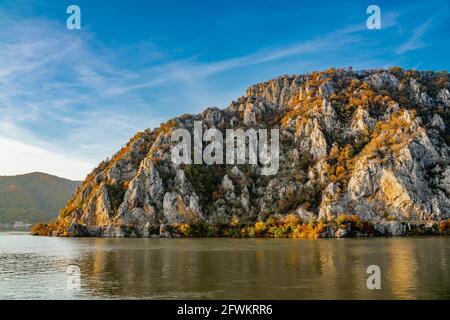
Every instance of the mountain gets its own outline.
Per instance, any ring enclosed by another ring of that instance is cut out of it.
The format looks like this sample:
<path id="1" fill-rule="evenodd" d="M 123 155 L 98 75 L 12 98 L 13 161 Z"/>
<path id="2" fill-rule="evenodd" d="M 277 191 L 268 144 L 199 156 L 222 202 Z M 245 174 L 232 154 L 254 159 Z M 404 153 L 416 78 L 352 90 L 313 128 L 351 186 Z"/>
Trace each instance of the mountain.
<path id="1" fill-rule="evenodd" d="M 438 220 L 448 219 L 450 214 L 450 159 L 449 154 L 450 132 L 450 98 L 448 73 L 408 70 L 394 67 L 387 70 L 372 70 L 332 69 L 300 75 L 284 76 L 250 87 L 244 96 L 232 102 L 226 109 L 208 108 L 200 114 L 179 116 L 155 129 L 137 133 L 112 159 L 102 162 L 86 179 L 55 222 L 49 225 L 40 225 L 35 228 L 34 234 L 81 236 L 133 236 L 144 237 L 182 225 L 185 231 L 204 226 L 214 234 L 214 226 L 227 225 L 241 226 L 288 217 L 310 221 L 317 219 L 324 221 L 369 221 L 390 222 Z M 184 128 L 194 136 L 196 121 L 201 121 L 203 132 L 210 128 L 217 128 L 225 135 L 225 129 L 279 129 L 279 167 L 274 175 L 263 175 L 262 165 L 196 164 L 175 164 L 171 159 L 171 149 L 179 143 L 170 139 L 176 129 Z M 387 224 L 396 228 L 399 224 Z M 256 224 L 256 228 L 267 226 Z"/>
<path id="2" fill-rule="evenodd" d="M 81 183 L 76 181 L 72 181 L 43 173 L 32 173 L 28 174 L 13 176 L 0 176 L 0 223 L 12 223 L 19 221 L 30 223 L 35 223 L 41 221 L 49 221 L 57 217 L 60 208 L 64 207 L 67 202 L 71 197 L 76 188 Z"/>

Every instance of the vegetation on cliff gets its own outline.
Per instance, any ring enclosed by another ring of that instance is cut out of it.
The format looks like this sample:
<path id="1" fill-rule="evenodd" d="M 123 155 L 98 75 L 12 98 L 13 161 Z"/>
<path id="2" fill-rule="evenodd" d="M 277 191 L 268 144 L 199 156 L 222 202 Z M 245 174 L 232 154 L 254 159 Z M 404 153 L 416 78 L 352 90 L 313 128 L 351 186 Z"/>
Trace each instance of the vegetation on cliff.
<path id="1" fill-rule="evenodd" d="M 449 73 L 408 70 L 394 67 L 387 70 L 371 70 L 333 69 L 301 75 L 285 76 L 250 87 L 244 96 L 232 102 L 226 109 L 210 108 L 199 114 L 178 116 L 155 129 L 139 133 L 110 160 L 102 162 L 83 182 L 55 222 L 37 227 L 34 233 L 54 235 L 129 236 L 147 237 L 160 232 L 160 226 L 165 225 L 164 233 L 184 235 L 209 234 L 249 236 L 266 236 L 308 238 L 326 234 L 346 233 L 375 234 L 370 226 L 377 228 L 387 222 L 389 226 L 416 221 L 438 221 L 435 226 L 446 223 L 450 213 L 450 122 Z M 280 165 L 277 174 L 270 176 L 261 175 L 261 166 L 248 164 L 178 165 L 171 162 L 171 135 L 174 129 L 181 128 L 194 132 L 194 121 L 202 121 L 205 130 L 213 127 L 220 130 L 258 128 L 280 129 Z M 350 228 L 340 228 L 338 221 L 343 214 L 348 215 Z M 284 219 L 298 221 L 286 223 Z M 273 217 L 275 224 L 269 223 Z"/>

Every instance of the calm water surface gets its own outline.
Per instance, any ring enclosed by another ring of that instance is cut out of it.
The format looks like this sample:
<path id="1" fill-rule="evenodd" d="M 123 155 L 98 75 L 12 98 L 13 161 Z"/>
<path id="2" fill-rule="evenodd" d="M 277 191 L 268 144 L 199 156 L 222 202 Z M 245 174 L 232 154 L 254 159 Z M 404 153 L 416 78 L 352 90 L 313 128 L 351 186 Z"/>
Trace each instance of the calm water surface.
<path id="1" fill-rule="evenodd" d="M 4 233 L 0 234 L 0 299 L 116 299 L 120 298 L 139 299 L 349 299 L 450 299 L 450 242 L 448 237 L 302 240 L 279 239 L 138 239 L 60 238 L 33 237 L 23 233 Z M 381 268 L 381 290 L 368 290 L 366 284 L 366 267 L 374 264 Z M 67 267 L 76 264 L 80 269 L 81 288 L 75 289 L 67 286 L 68 274 Z"/>

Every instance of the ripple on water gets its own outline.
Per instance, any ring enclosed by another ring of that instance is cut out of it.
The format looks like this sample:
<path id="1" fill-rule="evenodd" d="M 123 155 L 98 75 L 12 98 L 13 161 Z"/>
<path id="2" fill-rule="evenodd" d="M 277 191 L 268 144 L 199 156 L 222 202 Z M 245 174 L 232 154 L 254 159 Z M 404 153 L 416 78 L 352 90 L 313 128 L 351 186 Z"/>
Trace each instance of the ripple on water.
<path id="1" fill-rule="evenodd" d="M 113 239 L 32 237 L 26 234 L 10 233 L 0 233 L 0 299 L 119 299 L 284 299 L 409 299 L 450 299 L 448 263 L 450 252 L 448 237 L 410 238 L 346 239 L 295 240 L 285 239 Z M 378 264 L 382 271 L 382 290 L 368 290 L 366 286 L 366 267 L 372 264 Z M 74 264 L 81 269 L 81 289 L 73 291 L 67 287 L 67 267 Z"/>

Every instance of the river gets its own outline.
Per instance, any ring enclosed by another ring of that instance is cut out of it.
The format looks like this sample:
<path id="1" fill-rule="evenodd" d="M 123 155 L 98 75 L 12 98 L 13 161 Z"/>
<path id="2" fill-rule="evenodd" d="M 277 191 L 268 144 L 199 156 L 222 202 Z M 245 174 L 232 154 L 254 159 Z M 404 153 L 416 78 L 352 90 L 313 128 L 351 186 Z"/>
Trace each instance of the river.
<path id="1" fill-rule="evenodd" d="M 450 299 L 450 237 L 339 239 L 296 240 L 288 239 L 153 239 L 67 238 L 34 237 L 24 233 L 0 232 L 0 299 L 242 299 Z M 381 289 L 367 289 L 367 278 L 371 275 L 366 272 L 369 265 L 379 266 Z"/>

